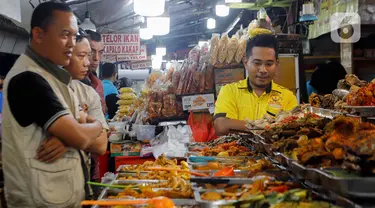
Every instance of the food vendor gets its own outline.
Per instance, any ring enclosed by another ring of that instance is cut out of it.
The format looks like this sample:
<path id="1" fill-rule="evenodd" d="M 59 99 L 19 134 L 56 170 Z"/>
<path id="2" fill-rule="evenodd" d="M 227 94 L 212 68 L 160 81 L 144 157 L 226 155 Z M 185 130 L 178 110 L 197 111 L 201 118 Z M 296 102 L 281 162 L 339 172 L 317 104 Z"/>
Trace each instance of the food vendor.
<path id="1" fill-rule="evenodd" d="M 274 116 L 282 110 L 287 111 L 291 110 L 297 106 L 297 100 L 295 95 L 287 89 L 273 82 L 279 64 L 278 55 L 278 42 L 275 36 L 263 34 L 265 35 L 258 35 L 253 38 L 247 43 L 246 56 L 243 60 L 244 65 L 249 74 L 248 78 L 235 83 L 225 85 L 221 89 L 215 105 L 214 120 L 214 126 L 217 135 L 224 135 L 230 133 L 231 130 L 239 130 L 246 131 L 245 119 L 255 120 L 263 118 L 267 114 Z"/>

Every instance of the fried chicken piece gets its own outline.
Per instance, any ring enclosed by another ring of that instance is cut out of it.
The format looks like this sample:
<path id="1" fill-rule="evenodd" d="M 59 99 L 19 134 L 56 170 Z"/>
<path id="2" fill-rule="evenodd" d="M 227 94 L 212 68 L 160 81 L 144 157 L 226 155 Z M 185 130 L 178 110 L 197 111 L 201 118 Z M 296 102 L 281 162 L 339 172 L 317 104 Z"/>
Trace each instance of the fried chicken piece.
<path id="1" fill-rule="evenodd" d="M 312 107 L 321 107 L 322 100 L 322 96 L 319 95 L 313 92 L 309 97 L 309 102 Z"/>
<path id="2" fill-rule="evenodd" d="M 340 160 L 344 159 L 345 155 L 345 153 L 343 149 L 341 148 L 335 148 L 332 153 L 332 154 L 336 160 Z"/>
<path id="3" fill-rule="evenodd" d="M 356 75 L 352 74 L 349 74 L 345 76 L 345 80 L 347 84 L 351 86 L 354 85 L 359 85 L 361 81 Z"/>

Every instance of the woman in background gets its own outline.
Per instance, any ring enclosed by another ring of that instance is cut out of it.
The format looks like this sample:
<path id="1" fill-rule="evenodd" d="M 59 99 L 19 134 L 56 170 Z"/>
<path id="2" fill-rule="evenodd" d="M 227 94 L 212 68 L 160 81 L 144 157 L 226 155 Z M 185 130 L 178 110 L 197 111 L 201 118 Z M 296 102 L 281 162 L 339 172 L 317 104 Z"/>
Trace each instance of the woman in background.
<path id="1" fill-rule="evenodd" d="M 332 94 L 333 90 L 337 89 L 337 85 L 339 80 L 344 79 L 347 73 L 344 67 L 338 62 L 328 62 L 330 63 L 319 65 L 317 68 L 313 73 L 311 79 L 307 84 L 308 95 L 309 95 L 313 92 L 320 95 Z"/>

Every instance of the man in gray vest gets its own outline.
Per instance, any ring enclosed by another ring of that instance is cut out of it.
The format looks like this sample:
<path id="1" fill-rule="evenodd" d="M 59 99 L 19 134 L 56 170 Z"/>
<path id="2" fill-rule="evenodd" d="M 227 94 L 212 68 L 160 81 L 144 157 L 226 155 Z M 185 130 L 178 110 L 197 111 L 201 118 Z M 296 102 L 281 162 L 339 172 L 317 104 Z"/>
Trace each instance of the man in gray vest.
<path id="1" fill-rule="evenodd" d="M 6 77 L 4 84 L 4 95 L 2 133 L 2 159 L 3 163 L 5 194 L 8 207 L 52 207 L 56 208 L 75 207 L 80 207 L 80 203 L 85 197 L 85 180 L 81 150 L 91 149 L 96 140 L 102 131 L 102 123 L 93 119 L 87 119 L 84 125 L 77 122 L 80 115 L 77 98 L 70 86 L 71 78 L 68 72 L 60 67 L 68 65 L 71 58 L 76 36 L 78 30 L 77 21 L 71 10 L 67 5 L 53 2 L 41 3 L 34 11 L 31 20 L 31 42 L 25 53 L 20 56 Z M 60 139 L 70 149 L 59 159 L 50 163 L 38 161 L 38 146 L 52 135 Z"/>

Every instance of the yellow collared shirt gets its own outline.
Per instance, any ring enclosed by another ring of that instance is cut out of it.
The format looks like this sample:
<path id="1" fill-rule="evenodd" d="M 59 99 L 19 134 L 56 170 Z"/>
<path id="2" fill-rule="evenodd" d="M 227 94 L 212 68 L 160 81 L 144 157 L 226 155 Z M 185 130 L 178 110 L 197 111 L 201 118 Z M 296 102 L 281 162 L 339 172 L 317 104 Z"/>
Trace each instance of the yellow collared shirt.
<path id="1" fill-rule="evenodd" d="M 269 88 L 261 96 L 257 96 L 248 83 L 248 78 L 235 83 L 225 85 L 220 90 L 215 106 L 215 118 L 220 117 L 226 117 L 231 119 L 244 120 L 246 119 L 255 120 L 263 118 L 265 114 L 276 115 L 282 110 L 287 111 L 291 110 L 297 106 L 297 101 L 296 97 L 292 92 L 285 88 L 272 82 Z"/>

